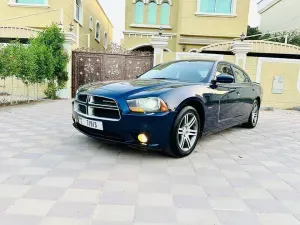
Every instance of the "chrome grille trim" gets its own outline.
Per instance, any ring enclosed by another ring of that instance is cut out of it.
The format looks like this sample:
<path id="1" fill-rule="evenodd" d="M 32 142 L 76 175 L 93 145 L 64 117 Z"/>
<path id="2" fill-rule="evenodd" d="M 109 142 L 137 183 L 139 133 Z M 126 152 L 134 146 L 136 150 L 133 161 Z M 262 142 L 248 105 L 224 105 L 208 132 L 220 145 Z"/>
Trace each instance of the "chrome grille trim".
<path id="1" fill-rule="evenodd" d="M 74 110 L 79 113 L 84 113 L 83 114 L 85 113 L 81 112 L 80 107 L 81 106 L 83 106 L 84 107 L 86 112 L 87 112 L 87 105 L 85 104 L 80 103 L 82 102 L 75 102 L 75 109 Z"/>
<path id="2" fill-rule="evenodd" d="M 97 108 L 102 108 L 115 110 L 119 110 L 117 106 L 104 105 L 102 104 L 89 103 L 89 106 Z"/>
<path id="3" fill-rule="evenodd" d="M 86 103 L 88 98 L 88 95 L 86 94 L 79 94 L 77 95 L 76 96 L 76 101 L 77 101 L 81 103 Z M 86 96 L 86 101 L 82 101 L 80 100 L 80 96 Z"/>
<path id="4" fill-rule="evenodd" d="M 99 96 L 84 94 L 81 95 L 87 95 L 87 101 L 85 102 L 80 101 L 78 98 L 78 96 L 76 96 L 75 102 L 86 107 L 87 113 L 85 114 L 81 112 L 75 107 L 74 110 L 75 111 L 80 115 L 81 115 L 87 118 L 104 120 L 111 121 L 119 121 L 121 118 L 121 114 L 117 103 L 114 99 L 102 96 Z M 92 111 L 93 108 L 106 109 L 104 110 L 118 111 L 118 114 L 119 118 L 99 117 L 91 114 L 90 111 Z M 93 99 L 93 97 L 97 97 L 105 99 L 108 99 L 111 103 L 112 101 L 116 104 L 115 105 L 98 104 L 92 101 Z"/>

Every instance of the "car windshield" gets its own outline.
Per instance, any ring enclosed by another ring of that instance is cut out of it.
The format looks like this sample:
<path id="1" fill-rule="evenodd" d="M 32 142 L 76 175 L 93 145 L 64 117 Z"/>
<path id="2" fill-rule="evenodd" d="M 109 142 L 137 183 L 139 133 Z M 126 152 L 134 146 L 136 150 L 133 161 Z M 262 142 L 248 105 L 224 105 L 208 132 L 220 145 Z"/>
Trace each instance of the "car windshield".
<path id="1" fill-rule="evenodd" d="M 138 78 L 141 79 L 156 79 L 175 80 L 189 82 L 197 83 L 202 82 L 206 82 L 208 81 L 210 72 L 214 64 L 214 62 L 210 61 L 180 61 L 178 62 L 171 62 L 162 64 L 145 73 Z"/>

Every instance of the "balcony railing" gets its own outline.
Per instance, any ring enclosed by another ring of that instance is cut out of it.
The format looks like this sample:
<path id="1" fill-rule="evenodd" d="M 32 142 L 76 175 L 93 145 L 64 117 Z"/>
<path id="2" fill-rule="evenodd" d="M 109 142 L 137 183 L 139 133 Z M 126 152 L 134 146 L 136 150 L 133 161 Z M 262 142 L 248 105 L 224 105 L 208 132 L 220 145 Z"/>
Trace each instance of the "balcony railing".
<path id="1" fill-rule="evenodd" d="M 27 27 L 8 26 L 6 26 L 0 25 L 0 38 L 24 38 L 26 39 L 37 36 L 38 32 L 42 30 L 40 30 Z"/>

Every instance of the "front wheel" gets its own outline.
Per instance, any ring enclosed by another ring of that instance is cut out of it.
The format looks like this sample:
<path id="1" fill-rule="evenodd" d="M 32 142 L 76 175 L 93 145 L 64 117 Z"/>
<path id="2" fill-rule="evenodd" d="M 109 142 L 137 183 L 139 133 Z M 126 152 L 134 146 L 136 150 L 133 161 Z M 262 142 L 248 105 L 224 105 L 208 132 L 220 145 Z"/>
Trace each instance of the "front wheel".
<path id="1" fill-rule="evenodd" d="M 255 128 L 257 124 L 259 115 L 259 104 L 257 100 L 255 100 L 253 104 L 253 107 L 247 123 L 244 123 L 243 126 L 247 128 Z"/>
<path id="2" fill-rule="evenodd" d="M 192 153 L 195 148 L 197 144 L 198 139 L 200 135 L 200 118 L 198 112 L 192 106 L 187 106 L 181 110 L 177 117 L 173 126 L 170 138 L 170 146 L 167 151 L 167 154 L 177 158 L 185 157 Z"/>

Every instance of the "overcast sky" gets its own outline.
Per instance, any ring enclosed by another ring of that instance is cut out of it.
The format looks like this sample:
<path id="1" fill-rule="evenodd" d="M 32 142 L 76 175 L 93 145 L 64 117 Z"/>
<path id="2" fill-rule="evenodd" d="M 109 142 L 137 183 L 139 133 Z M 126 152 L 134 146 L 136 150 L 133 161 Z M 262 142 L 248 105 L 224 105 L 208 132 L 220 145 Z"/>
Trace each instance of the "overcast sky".
<path id="1" fill-rule="evenodd" d="M 114 26 L 114 42 L 119 43 L 122 36 L 122 31 L 124 30 L 125 24 L 125 0 L 99 0 L 100 3 L 106 12 L 112 22 Z M 249 18 L 249 25 L 252 26 L 258 26 L 260 21 L 259 16 L 257 12 L 257 7 L 256 2 L 260 0 L 251 0 L 251 4 Z"/>

